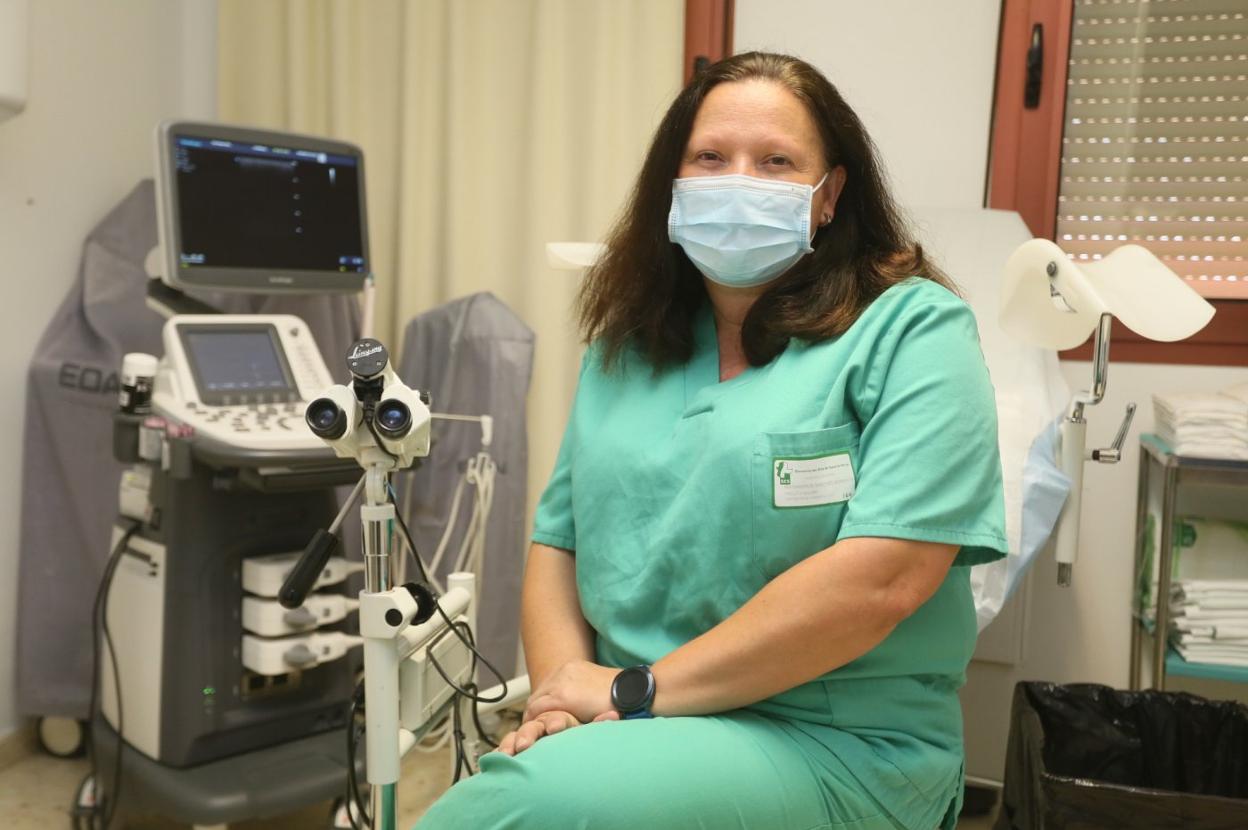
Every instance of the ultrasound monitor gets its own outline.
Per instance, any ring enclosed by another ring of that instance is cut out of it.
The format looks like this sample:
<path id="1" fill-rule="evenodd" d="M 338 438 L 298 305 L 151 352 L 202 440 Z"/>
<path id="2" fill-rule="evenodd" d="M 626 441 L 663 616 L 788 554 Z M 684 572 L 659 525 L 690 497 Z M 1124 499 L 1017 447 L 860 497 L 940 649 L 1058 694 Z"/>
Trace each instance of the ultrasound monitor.
<path id="1" fill-rule="evenodd" d="M 161 279 L 174 288 L 270 293 L 331 293 L 360 291 L 369 270 L 363 159 L 360 148 L 347 143 L 298 135 L 205 123 L 167 122 L 158 127 L 157 191 Z"/>

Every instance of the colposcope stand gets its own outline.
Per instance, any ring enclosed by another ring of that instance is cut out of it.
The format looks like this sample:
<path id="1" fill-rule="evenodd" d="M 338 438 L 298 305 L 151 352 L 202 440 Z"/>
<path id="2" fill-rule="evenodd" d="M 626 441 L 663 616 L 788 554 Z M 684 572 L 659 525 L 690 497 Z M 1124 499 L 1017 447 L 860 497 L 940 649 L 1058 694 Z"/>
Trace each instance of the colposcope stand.
<path id="1" fill-rule="evenodd" d="M 395 508 L 388 495 L 389 472 L 398 462 L 375 446 L 360 446 L 357 460 L 365 469 L 361 515 L 366 585 L 360 595 L 359 628 L 363 640 L 366 736 L 366 776 L 370 786 L 370 813 L 374 830 L 393 830 L 396 819 L 396 790 L 400 766 L 400 663 L 408 654 L 400 655 L 397 639 L 421 613 L 427 620 L 434 609 L 421 608 L 413 591 L 394 585 L 392 551 Z M 301 605 L 328 555 L 330 534 L 312 542 L 282 588 L 283 603 Z M 471 598 L 451 595 L 465 590 L 459 586 L 445 596 L 446 604 L 457 606 L 451 613 L 466 607 Z M 406 732 L 411 738 L 408 747 L 415 743 L 414 733 Z M 360 492 L 358 486 L 351 498 Z"/>
<path id="2" fill-rule="evenodd" d="M 396 791 L 400 765 L 399 734 L 399 658 L 394 638 L 400 630 L 390 622 L 400 615 L 406 625 L 417 610 L 415 601 L 407 592 L 394 590 L 390 550 L 393 540 L 394 506 L 387 497 L 388 473 L 379 462 L 369 463 L 366 473 L 364 503 L 361 507 L 365 569 L 365 588 L 360 597 L 360 632 L 364 639 L 366 714 L 366 775 L 370 785 L 370 809 L 374 830 L 393 830 L 396 822 Z M 408 601 L 404 604 L 398 601 L 400 594 Z"/>
<path id="3" fill-rule="evenodd" d="M 401 759 L 450 706 L 459 706 L 466 687 L 472 684 L 478 654 L 462 627 L 473 630 L 475 579 L 472 573 L 449 573 L 445 592 L 438 598 L 423 582 L 396 585 L 393 549 L 397 515 L 388 475 L 430 454 L 428 399 L 403 384 L 388 366 L 388 353 L 380 342 L 367 338 L 354 344 L 346 360 L 353 377 L 351 386 L 334 385 L 307 407 L 307 424 L 342 458 L 352 458 L 366 471 L 328 531 L 318 531 L 280 589 L 279 600 L 285 608 L 299 608 L 317 580 L 336 543 L 336 527 L 362 491 L 360 511 L 366 584 L 359 596 L 359 634 L 363 641 L 365 702 L 366 778 L 370 786 L 370 813 L 372 830 L 393 830 L 396 825 L 396 791 Z M 473 702 L 492 701 L 489 709 L 476 709 L 481 715 L 524 698 L 529 690 L 526 676 L 473 696 Z"/>
<path id="4" fill-rule="evenodd" d="M 418 733 L 404 728 L 400 713 L 401 691 L 401 665 L 419 650 L 434 648 L 436 638 L 445 628 L 445 619 L 455 620 L 469 613 L 473 601 L 474 581 L 472 574 L 450 574 L 446 592 L 438 599 L 415 590 L 416 586 L 395 586 L 393 549 L 396 509 L 389 497 L 389 474 L 398 463 L 375 446 L 364 445 L 357 450 L 358 461 L 365 469 L 361 515 L 366 584 L 359 597 L 359 632 L 363 639 L 366 737 L 366 779 L 370 786 L 370 811 L 373 830 L 393 830 L 396 826 L 396 794 L 401 758 L 419 739 Z M 313 541 L 283 587 L 283 597 L 301 604 L 322 566 L 329 549 Z M 425 726 L 430 719 L 420 714 L 430 712 L 430 706 L 415 706 L 415 719 Z M 464 659 L 449 669 L 453 676 L 465 671 L 470 663 Z M 408 689 L 417 699 L 426 689 Z M 435 617 L 434 601 L 441 607 L 442 615 Z M 528 694 L 526 683 L 516 694 Z"/>

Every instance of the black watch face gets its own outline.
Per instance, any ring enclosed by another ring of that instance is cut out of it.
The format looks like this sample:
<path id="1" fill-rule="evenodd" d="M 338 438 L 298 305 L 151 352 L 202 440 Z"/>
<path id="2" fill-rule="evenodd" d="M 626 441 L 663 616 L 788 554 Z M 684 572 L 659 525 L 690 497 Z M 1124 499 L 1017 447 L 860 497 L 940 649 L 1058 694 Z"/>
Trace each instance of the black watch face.
<path id="1" fill-rule="evenodd" d="M 618 675 L 615 682 L 615 692 L 617 708 L 627 712 L 642 708 L 647 702 L 647 698 L 650 686 L 648 673 L 640 669 L 626 669 Z"/>

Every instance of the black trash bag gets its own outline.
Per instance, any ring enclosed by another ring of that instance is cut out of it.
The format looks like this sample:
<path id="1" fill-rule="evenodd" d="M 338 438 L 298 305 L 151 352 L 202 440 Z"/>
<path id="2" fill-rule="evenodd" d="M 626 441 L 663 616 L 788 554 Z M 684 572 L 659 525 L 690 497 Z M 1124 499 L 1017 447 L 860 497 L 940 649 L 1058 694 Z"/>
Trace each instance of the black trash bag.
<path id="1" fill-rule="evenodd" d="M 994 830 L 1240 830 L 1248 830 L 1248 707 L 1234 702 L 1215 702 L 1190 694 L 1152 691 L 1126 692 L 1099 685 L 1022 682 L 1016 686 L 1012 707 L 1002 807 Z"/>

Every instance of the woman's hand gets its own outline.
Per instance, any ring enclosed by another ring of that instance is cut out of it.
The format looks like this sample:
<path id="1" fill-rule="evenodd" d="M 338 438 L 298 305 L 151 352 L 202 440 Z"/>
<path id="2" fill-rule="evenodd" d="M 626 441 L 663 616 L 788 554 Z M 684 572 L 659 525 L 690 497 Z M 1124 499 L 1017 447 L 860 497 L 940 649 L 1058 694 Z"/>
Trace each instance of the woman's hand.
<path id="1" fill-rule="evenodd" d="M 583 660 L 574 660 L 564 664 L 544 679 L 530 696 L 523 720 L 530 721 L 547 712 L 560 712 L 569 714 L 581 723 L 604 719 L 600 717 L 614 712 L 610 695 L 611 686 L 619 670 L 599 665 Z"/>
<path id="2" fill-rule="evenodd" d="M 547 736 L 556 734 L 566 729 L 582 724 L 573 715 L 565 711 L 552 711 L 543 712 L 532 720 L 527 720 L 516 730 L 506 735 L 500 740 L 497 751 L 512 756 L 516 755 L 533 745 L 538 740 Z"/>

